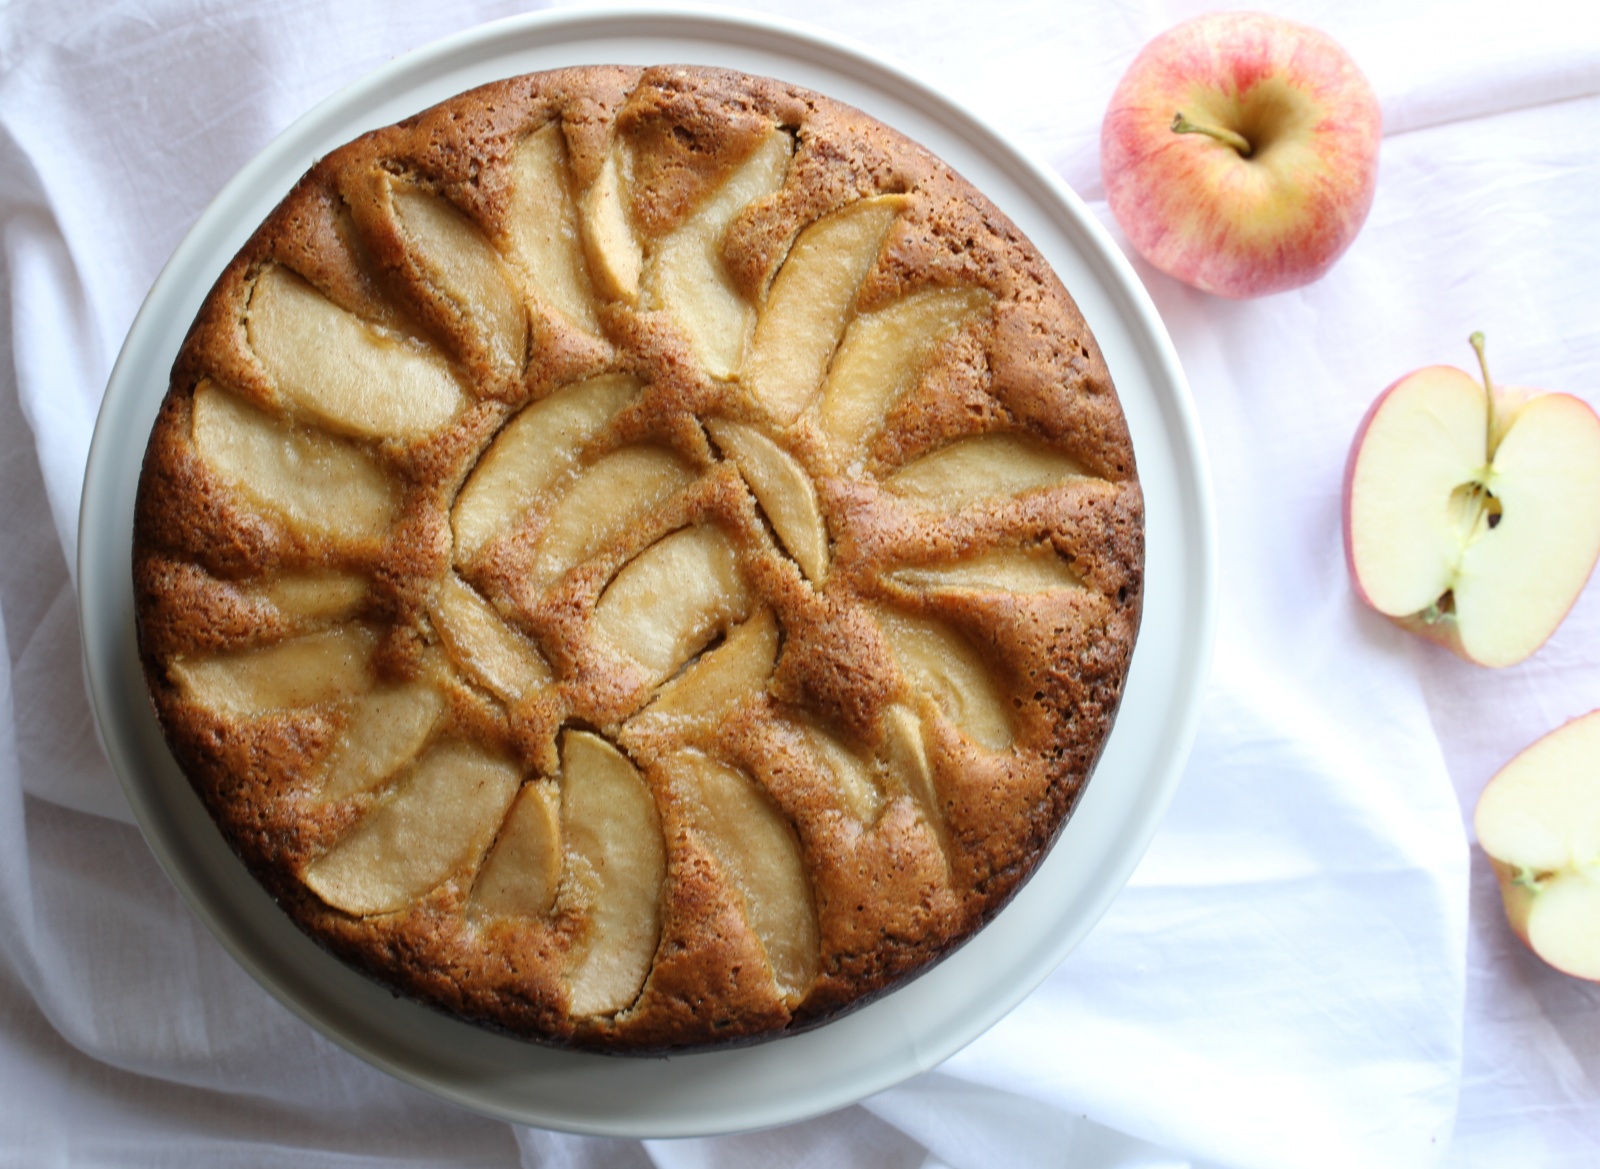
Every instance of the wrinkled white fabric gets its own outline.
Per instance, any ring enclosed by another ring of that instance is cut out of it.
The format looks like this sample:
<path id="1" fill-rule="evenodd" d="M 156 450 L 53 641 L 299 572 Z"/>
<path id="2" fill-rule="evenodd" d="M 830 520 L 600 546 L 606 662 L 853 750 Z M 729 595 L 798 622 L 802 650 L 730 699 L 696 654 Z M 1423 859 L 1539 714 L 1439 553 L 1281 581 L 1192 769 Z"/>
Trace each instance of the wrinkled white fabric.
<path id="1" fill-rule="evenodd" d="M 0 9 L 0 785 L 0 1165 L 449 1166 L 702 1169 L 750 1165 L 976 1169 L 998 1165 L 1122 1169 L 1580 1165 L 1600 1159 L 1600 990 L 1549 971 L 1510 938 L 1485 861 L 1469 844 L 1471 807 L 1487 778 L 1524 744 L 1600 702 L 1600 585 L 1591 585 L 1551 642 L 1524 666 L 1484 672 L 1406 636 L 1356 603 L 1345 575 L 1339 532 L 1341 471 L 1353 429 L 1375 394 L 1404 371 L 1437 361 L 1471 367 L 1466 334 L 1484 328 L 1498 377 L 1600 401 L 1600 24 L 1586 0 L 1279 2 L 1265 6 L 1327 29 L 1364 65 L 1387 116 L 1377 200 L 1362 236 L 1328 277 L 1305 290 L 1238 304 L 1201 295 L 1139 265 L 1192 382 L 1216 483 L 1222 574 L 1219 640 L 1200 733 L 1176 801 L 1130 885 L 1085 943 L 1017 1011 L 940 1068 L 843 1111 L 770 1132 L 682 1141 L 599 1140 L 511 1127 L 440 1102 L 368 1068 L 291 1016 L 246 976 L 188 913 L 143 842 L 96 743 L 81 677 L 72 572 L 79 490 L 96 409 L 121 341 L 158 270 L 214 192 L 272 136 L 324 97 L 400 52 L 527 5 L 401 0 L 16 0 Z M 881 50 L 970 107 L 1062 175 L 1118 234 L 1101 200 L 1097 128 L 1112 86 L 1138 47 L 1201 3 L 776 0 L 749 8 L 802 20 Z"/>

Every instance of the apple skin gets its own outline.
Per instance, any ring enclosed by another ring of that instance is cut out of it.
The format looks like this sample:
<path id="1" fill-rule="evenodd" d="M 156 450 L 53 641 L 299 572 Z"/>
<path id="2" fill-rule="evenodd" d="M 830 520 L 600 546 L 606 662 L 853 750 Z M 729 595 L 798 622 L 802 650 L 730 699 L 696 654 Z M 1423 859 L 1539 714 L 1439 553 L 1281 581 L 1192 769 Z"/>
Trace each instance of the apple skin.
<path id="1" fill-rule="evenodd" d="M 1372 403 L 1358 427 L 1346 460 L 1342 493 L 1342 532 L 1346 562 L 1354 591 L 1362 602 L 1389 617 L 1396 625 L 1445 648 L 1473 664 L 1497 667 L 1513 665 L 1531 655 L 1550 637 L 1577 600 L 1600 557 L 1600 530 L 1593 524 L 1573 527 L 1571 544 L 1586 551 L 1586 559 L 1571 566 L 1563 578 L 1566 588 L 1546 608 L 1546 618 L 1509 653 L 1486 653 L 1465 643 L 1459 622 L 1452 617 L 1430 619 L 1425 610 L 1398 613 L 1373 597 L 1365 580 L 1368 570 L 1358 553 L 1356 490 L 1357 474 L 1373 425 L 1388 410 L 1415 406 L 1402 400 L 1430 380 L 1449 380 L 1491 404 L 1487 407 L 1486 422 L 1492 419 L 1492 432 L 1487 431 L 1485 458 L 1492 468 L 1494 454 L 1532 404 L 1539 415 L 1561 414 L 1563 432 L 1587 442 L 1596 464 L 1600 469 L 1600 421 L 1592 407 L 1576 396 L 1513 386 L 1478 382 L 1457 368 L 1439 365 L 1413 371 L 1390 384 Z M 1599 470 L 1586 486 L 1591 513 L 1600 487 Z M 1481 336 L 1475 335 L 1474 343 L 1481 346 Z"/>
<path id="2" fill-rule="evenodd" d="M 1139 53 L 1115 90 L 1102 126 L 1101 166 L 1109 207 L 1133 247 L 1155 267 L 1199 289 L 1240 300 L 1295 288 L 1320 278 L 1354 240 L 1370 209 L 1376 184 L 1382 118 L 1377 98 L 1364 75 L 1336 41 L 1316 29 L 1263 13 L 1235 12 L 1200 16 L 1160 34 Z M 1249 156 L 1205 133 L 1174 132 L 1174 117 L 1179 113 L 1241 135 L 1253 148 Z"/>
<path id="3" fill-rule="evenodd" d="M 1600 820 L 1600 713 L 1600 709 L 1569 721 L 1527 747 L 1497 772 L 1481 794 L 1474 813 L 1475 830 L 1499 885 L 1507 921 L 1516 937 L 1536 956 L 1564 974 L 1590 981 L 1600 981 L 1600 905 L 1599 877 L 1582 863 L 1596 845 L 1596 822 Z M 1512 851 L 1511 842 L 1521 836 L 1525 848 L 1528 823 L 1543 827 L 1547 847 L 1559 837 L 1568 862 L 1549 867 L 1520 865 L 1495 853 Z M 1554 799 L 1548 789 L 1541 799 L 1528 793 L 1529 787 L 1552 779 L 1565 780 Z M 1552 892 L 1569 897 L 1552 918 L 1549 903 L 1539 903 Z M 1513 817 L 1524 821 L 1508 834 L 1506 830 Z"/>

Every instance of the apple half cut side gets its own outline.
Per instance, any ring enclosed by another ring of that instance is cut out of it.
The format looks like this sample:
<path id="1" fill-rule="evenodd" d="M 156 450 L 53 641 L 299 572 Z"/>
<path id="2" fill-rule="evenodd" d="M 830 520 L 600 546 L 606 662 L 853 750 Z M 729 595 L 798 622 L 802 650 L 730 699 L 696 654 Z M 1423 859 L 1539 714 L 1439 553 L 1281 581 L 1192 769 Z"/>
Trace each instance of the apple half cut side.
<path id="1" fill-rule="evenodd" d="M 1493 777 L 1480 797 L 1475 814 L 1475 832 L 1498 877 L 1509 923 L 1519 938 L 1539 957 L 1557 969 L 1585 980 L 1600 981 L 1600 713 L 1599 709 L 1563 725 L 1522 751 Z"/>
<path id="2" fill-rule="evenodd" d="M 1493 386 L 1486 373 L 1481 383 L 1457 368 L 1433 365 L 1400 378 L 1378 397 L 1358 430 L 1346 468 L 1343 498 L 1344 543 L 1354 587 L 1362 600 L 1407 629 L 1447 647 L 1468 661 L 1495 668 L 1526 660 L 1550 637 L 1582 591 L 1600 554 L 1600 417 L 1580 398 Z"/>

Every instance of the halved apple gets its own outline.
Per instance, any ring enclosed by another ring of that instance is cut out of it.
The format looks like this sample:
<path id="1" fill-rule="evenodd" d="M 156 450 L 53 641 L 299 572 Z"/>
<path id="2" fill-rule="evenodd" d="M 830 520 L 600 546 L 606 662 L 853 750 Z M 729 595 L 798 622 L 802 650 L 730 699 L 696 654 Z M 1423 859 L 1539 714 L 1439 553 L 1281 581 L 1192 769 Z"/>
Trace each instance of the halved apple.
<path id="1" fill-rule="evenodd" d="M 1540 957 L 1561 971 L 1583 979 L 1600 980 L 1600 710 L 1564 724 L 1520 753 L 1489 781 L 1477 805 L 1474 821 L 1479 843 L 1490 858 L 1500 884 L 1508 919 L 1515 933 Z"/>
<path id="2" fill-rule="evenodd" d="M 749 593 L 740 573 L 736 551 L 726 535 L 713 525 L 684 528 L 660 540 L 624 566 L 599 599 L 594 612 L 594 630 L 598 641 L 637 663 L 645 672 L 649 686 L 658 685 L 731 622 L 743 618 L 750 609 Z"/>
<path id="3" fill-rule="evenodd" d="M 403 910 L 453 875 L 474 867 L 491 843 L 520 782 L 520 771 L 514 762 L 466 743 L 447 741 L 430 748 L 354 830 L 306 868 L 303 877 L 305 884 L 328 904 L 358 917 Z"/>
<path id="4" fill-rule="evenodd" d="M 566 852 L 562 901 L 570 899 L 589 910 L 590 930 L 567 975 L 572 1013 L 580 1017 L 612 1014 L 627 1007 L 638 997 L 659 943 L 661 890 L 665 875 L 665 848 L 653 797 L 633 764 L 609 742 L 589 732 L 569 731 L 562 736 L 561 826 Z"/>
<path id="5" fill-rule="evenodd" d="M 775 127 L 753 154 L 686 220 L 660 241 L 647 261 L 641 282 L 645 308 L 664 310 L 682 326 L 705 371 L 714 378 L 729 379 L 737 373 L 756 319 L 756 310 L 736 289 L 722 260 L 720 246 L 730 224 L 748 204 L 779 189 L 787 172 L 792 146 L 790 136 Z"/>
<path id="6" fill-rule="evenodd" d="M 1600 419 L 1586 402 L 1574 396 L 1495 387 L 1484 363 L 1482 384 L 1455 368 L 1436 366 L 1416 371 L 1393 384 L 1376 400 L 1358 431 L 1347 465 L 1344 498 L 1344 534 L 1348 565 L 1359 597 L 1378 611 L 1479 665 L 1508 666 L 1526 659 L 1550 637 L 1582 590 L 1600 553 Z M 1472 337 L 1482 362 L 1482 335 Z"/>
<path id="7" fill-rule="evenodd" d="M 511 204 L 506 217 L 509 258 L 513 266 L 522 274 L 535 294 L 578 326 L 592 332 L 598 332 L 593 293 L 579 230 L 578 212 L 569 187 L 566 148 L 559 119 L 523 138 L 512 155 Z"/>
<path id="8" fill-rule="evenodd" d="M 333 304 L 301 278 L 276 264 L 265 267 L 254 284 L 246 316 L 246 332 L 252 349 L 277 392 L 299 412 L 336 431 L 368 438 L 416 438 L 438 431 L 463 408 L 466 398 L 452 369 L 438 353 L 414 340 L 393 336 Z"/>
<path id="9" fill-rule="evenodd" d="M 820 938 L 815 905 L 798 838 L 769 796 L 742 773 L 698 751 L 682 751 L 663 764 L 685 799 L 688 817 L 743 898 L 746 920 L 764 948 L 779 992 L 792 1001 L 804 994 L 816 976 L 819 964 Z"/>
<path id="10" fill-rule="evenodd" d="M 515 526 L 530 507 L 574 463 L 586 443 L 639 394 L 640 382 L 627 374 L 601 375 L 566 387 L 527 407 L 503 428 L 478 463 L 459 494 L 451 516 L 458 563 L 468 563 L 492 539 Z"/>
<path id="11" fill-rule="evenodd" d="M 399 501 L 391 479 L 365 451 L 350 442 L 287 424 L 204 379 L 196 388 L 193 399 L 192 435 L 199 458 L 244 499 L 283 520 L 292 530 L 336 540 L 356 541 L 381 535 L 396 517 Z M 339 507 L 327 507 L 328 499 L 339 499 Z"/>
<path id="12" fill-rule="evenodd" d="M 815 486 L 798 461 L 756 428 L 724 419 L 711 419 L 705 424 L 715 443 L 732 457 L 772 525 L 781 543 L 794 557 L 808 579 L 819 586 L 826 578 L 829 556 L 828 537 Z"/>
<path id="13" fill-rule="evenodd" d="M 905 201 L 903 196 L 887 195 L 860 199 L 806 227 L 797 238 L 775 279 L 760 313 L 749 353 L 739 376 L 753 399 L 767 410 L 780 425 L 792 423 L 818 393 L 829 362 L 847 325 L 859 286 L 882 249 L 884 238 Z"/>

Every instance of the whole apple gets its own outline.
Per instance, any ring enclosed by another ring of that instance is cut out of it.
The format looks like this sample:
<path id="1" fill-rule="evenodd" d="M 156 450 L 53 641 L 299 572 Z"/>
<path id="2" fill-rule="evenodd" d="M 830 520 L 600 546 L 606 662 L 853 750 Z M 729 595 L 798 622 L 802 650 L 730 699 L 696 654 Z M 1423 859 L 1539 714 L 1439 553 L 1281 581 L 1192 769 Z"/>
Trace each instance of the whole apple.
<path id="1" fill-rule="evenodd" d="M 1211 13 L 1178 25 L 1153 40 L 1139 53 L 1113 94 L 1102 128 L 1101 164 L 1110 209 L 1134 248 L 1155 267 L 1191 285 L 1224 297 L 1247 298 L 1296 288 L 1321 277 L 1354 240 L 1370 209 L 1376 182 L 1382 111 L 1366 77 L 1338 44 L 1321 31 L 1266 13 Z"/>
<path id="2" fill-rule="evenodd" d="M 1508 666 L 1528 658 L 1554 632 L 1584 587 L 1600 554 L 1600 416 L 1580 397 L 1495 385 L 1489 376 L 1482 334 L 1473 334 L 1482 381 L 1454 367 L 1430 366 L 1402 377 L 1378 396 L 1359 427 L 1347 462 L 1343 500 L 1344 540 L 1351 579 L 1361 599 L 1405 628 L 1444 645 L 1467 660 L 1487 666 Z"/>

